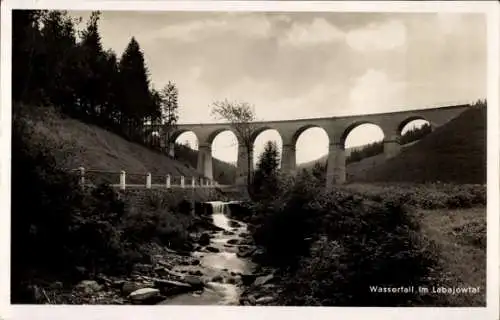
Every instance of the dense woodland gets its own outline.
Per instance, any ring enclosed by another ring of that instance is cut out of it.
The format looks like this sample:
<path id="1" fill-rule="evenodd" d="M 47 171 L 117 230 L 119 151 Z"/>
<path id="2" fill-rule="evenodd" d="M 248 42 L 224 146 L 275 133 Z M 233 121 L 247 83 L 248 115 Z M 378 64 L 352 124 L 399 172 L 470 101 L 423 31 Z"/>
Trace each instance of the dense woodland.
<path id="1" fill-rule="evenodd" d="M 161 144 L 157 135 L 153 134 L 161 124 L 167 124 L 163 128 L 172 128 L 177 121 L 178 91 L 174 83 L 170 82 L 159 91 L 153 88 L 140 46 L 136 39 L 132 37 L 121 57 L 117 57 L 116 53 L 103 47 L 98 27 L 100 12 L 92 12 L 83 31 L 76 30 L 82 20 L 70 16 L 63 11 L 16 10 L 13 13 L 13 28 L 12 97 L 14 102 L 27 104 L 34 107 L 53 105 L 65 114 L 89 123 L 98 125 L 119 134 L 129 140 L 160 148 Z M 154 125 L 145 127 L 145 123 Z M 163 132 L 165 137 L 169 132 Z"/>

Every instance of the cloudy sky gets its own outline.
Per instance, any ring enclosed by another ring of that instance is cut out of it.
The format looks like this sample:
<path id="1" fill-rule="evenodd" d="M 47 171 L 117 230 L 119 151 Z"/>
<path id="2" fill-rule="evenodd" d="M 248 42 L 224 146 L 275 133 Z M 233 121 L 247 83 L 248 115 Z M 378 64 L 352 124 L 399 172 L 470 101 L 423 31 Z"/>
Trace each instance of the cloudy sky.
<path id="1" fill-rule="evenodd" d="M 167 12 L 103 12 L 100 23 L 103 45 L 121 55 L 132 35 L 137 39 L 144 53 L 154 87 L 159 89 L 169 81 L 174 81 L 179 89 L 180 123 L 213 122 L 209 107 L 212 102 L 224 98 L 249 102 L 255 105 L 257 117 L 262 120 L 305 118 L 384 112 L 467 102 L 486 97 L 486 20 L 480 14 L 342 13 L 277 13 Z M 297 161 L 302 162 L 316 158 L 327 152 L 328 138 L 319 128 L 303 133 L 297 144 Z M 214 156 L 230 161 L 236 161 L 236 147 L 230 133 L 222 133 L 214 143 Z M 378 128 L 372 129 L 368 127 L 356 129 L 348 138 L 347 147 L 362 144 L 383 138 Z M 256 147 L 258 153 L 265 140 L 279 138 L 275 132 L 269 131 L 259 136 Z M 74 13 L 86 17 L 88 13 Z M 182 140 L 190 139 L 187 134 Z"/>

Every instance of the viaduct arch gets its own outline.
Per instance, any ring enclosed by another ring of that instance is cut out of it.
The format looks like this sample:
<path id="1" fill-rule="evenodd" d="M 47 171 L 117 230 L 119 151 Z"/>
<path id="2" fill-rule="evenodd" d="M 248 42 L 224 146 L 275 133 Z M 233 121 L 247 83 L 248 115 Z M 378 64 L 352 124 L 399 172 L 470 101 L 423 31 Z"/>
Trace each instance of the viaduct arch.
<path id="1" fill-rule="evenodd" d="M 329 139 L 329 148 L 327 166 L 327 178 L 326 187 L 328 188 L 335 184 L 343 184 L 346 180 L 346 172 L 345 141 L 350 131 L 362 124 L 371 123 L 381 128 L 384 134 L 384 152 L 387 159 L 396 155 L 400 150 L 399 140 L 404 126 L 414 120 L 422 119 L 428 121 L 433 128 L 441 126 L 459 115 L 470 107 L 470 105 L 462 105 L 395 112 L 337 117 L 273 121 L 255 122 L 254 141 L 260 132 L 269 129 L 274 129 L 280 134 L 283 141 L 281 167 L 284 172 L 293 173 L 296 168 L 296 143 L 301 133 L 310 128 L 317 127 L 324 129 Z M 212 123 L 208 124 L 179 124 L 168 142 L 171 150 L 174 142 L 181 133 L 191 131 L 197 136 L 199 145 L 197 170 L 207 178 L 213 179 L 212 154 L 211 150 L 212 142 L 218 134 L 227 130 L 232 131 L 238 139 L 238 136 L 229 123 Z M 253 153 L 248 154 L 244 146 L 238 140 L 237 180 L 237 184 L 245 184 L 248 170 L 248 157 L 252 157 Z"/>

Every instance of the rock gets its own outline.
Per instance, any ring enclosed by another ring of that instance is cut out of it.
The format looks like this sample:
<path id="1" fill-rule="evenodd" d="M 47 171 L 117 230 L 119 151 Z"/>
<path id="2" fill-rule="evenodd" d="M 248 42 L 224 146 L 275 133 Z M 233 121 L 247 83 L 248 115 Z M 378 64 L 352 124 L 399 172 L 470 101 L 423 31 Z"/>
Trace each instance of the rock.
<path id="1" fill-rule="evenodd" d="M 221 251 L 217 248 L 211 246 L 207 246 L 209 247 L 206 247 L 206 250 L 210 252 L 217 253 Z"/>
<path id="2" fill-rule="evenodd" d="M 210 235 L 206 233 L 203 233 L 200 237 L 198 241 L 199 244 L 203 246 L 205 246 L 209 244 L 210 242 Z"/>
<path id="3" fill-rule="evenodd" d="M 191 264 L 192 265 L 199 265 L 200 264 L 200 260 L 196 259 L 192 261 Z"/>
<path id="4" fill-rule="evenodd" d="M 127 281 L 123 283 L 121 290 L 122 295 L 127 296 L 131 294 L 131 293 L 140 289 L 144 288 L 144 285 L 135 282 Z"/>
<path id="5" fill-rule="evenodd" d="M 86 294 L 91 294 L 96 292 L 102 289 L 102 286 L 97 283 L 96 281 L 92 280 L 84 280 L 77 284 L 76 288 L 77 290 Z"/>
<path id="6" fill-rule="evenodd" d="M 263 296 L 265 297 L 261 297 L 256 300 L 256 304 L 266 304 L 274 301 L 275 299 L 275 297 L 269 296 Z"/>
<path id="7" fill-rule="evenodd" d="M 249 295 L 247 298 L 247 300 L 251 305 L 255 305 L 256 304 L 256 300 L 254 296 L 253 295 Z"/>
<path id="8" fill-rule="evenodd" d="M 235 284 L 237 282 L 236 278 L 232 277 L 226 279 L 226 283 L 231 284 Z"/>
<path id="9" fill-rule="evenodd" d="M 154 282 L 155 287 L 159 289 L 162 293 L 168 296 L 169 295 L 173 295 L 190 292 L 196 290 L 193 286 L 189 284 L 184 282 L 167 280 L 160 279 L 156 279 Z"/>
<path id="10" fill-rule="evenodd" d="M 228 225 L 232 228 L 236 228 L 240 227 L 240 224 L 237 222 L 233 220 L 229 220 L 228 223 Z"/>
<path id="11" fill-rule="evenodd" d="M 137 272 L 143 273 L 147 273 L 153 270 L 153 266 L 150 264 L 149 264 L 138 263 L 134 265 L 133 270 Z"/>
<path id="12" fill-rule="evenodd" d="M 223 235 L 231 236 L 235 234 L 234 232 L 228 230 L 224 230 L 223 233 Z"/>
<path id="13" fill-rule="evenodd" d="M 164 267 L 156 267 L 154 271 L 157 275 L 162 276 L 167 276 L 169 274 L 169 270 Z"/>
<path id="14" fill-rule="evenodd" d="M 240 258 L 247 258 L 254 254 L 254 253 L 256 250 L 257 249 L 253 248 L 252 249 L 244 251 L 238 252 L 237 251 L 237 256 Z"/>
<path id="15" fill-rule="evenodd" d="M 261 286 L 265 284 L 274 278 L 274 276 L 273 274 L 269 274 L 269 275 L 259 277 L 254 281 L 254 285 L 259 286 Z"/>
<path id="16" fill-rule="evenodd" d="M 229 239 L 227 242 L 227 244 L 235 245 L 239 243 L 239 239 Z"/>
<path id="17" fill-rule="evenodd" d="M 135 302 L 144 302 L 154 297 L 156 297 L 160 295 L 160 291 L 158 289 L 152 288 L 143 288 L 134 291 L 130 293 L 129 298 Z"/>
<path id="18" fill-rule="evenodd" d="M 216 275 L 218 276 L 214 276 L 211 281 L 214 282 L 221 282 L 223 281 L 223 277 L 220 275 Z"/>
<path id="19" fill-rule="evenodd" d="M 116 288 L 122 288 L 122 287 L 125 282 L 125 280 L 116 280 L 111 282 L 111 287 Z"/>
<path id="20" fill-rule="evenodd" d="M 199 270 L 190 270 L 187 272 L 191 275 L 197 276 L 201 276 L 204 274 Z"/>
<path id="21" fill-rule="evenodd" d="M 190 275 L 186 276 L 185 276 L 183 280 L 187 283 L 192 286 L 194 290 L 198 290 L 203 288 L 205 284 L 204 283 L 199 277 L 193 276 L 188 276 Z"/>

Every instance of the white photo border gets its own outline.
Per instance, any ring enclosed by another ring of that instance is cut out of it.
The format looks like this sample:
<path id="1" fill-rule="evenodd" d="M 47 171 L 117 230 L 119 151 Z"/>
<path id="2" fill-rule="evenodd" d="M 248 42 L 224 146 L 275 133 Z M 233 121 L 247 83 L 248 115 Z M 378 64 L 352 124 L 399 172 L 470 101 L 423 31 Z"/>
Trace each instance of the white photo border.
<path id="1" fill-rule="evenodd" d="M 86 1 L 44 0 L 3 0 L 1 10 L 1 107 L 0 146 L 2 150 L 0 159 L 0 210 L 2 217 L 0 224 L 0 319 L 83 319 L 87 320 L 94 319 L 194 319 L 271 319 L 284 318 L 289 319 L 370 319 L 499 319 L 499 208 L 499 160 L 500 156 L 499 139 L 500 132 L 499 107 L 499 4 L 495 1 L 278 1 L 104 1 L 92 0 Z M 488 80 L 487 97 L 488 104 L 487 117 L 487 308 L 383 308 L 311 307 L 175 306 L 59 306 L 49 305 L 23 306 L 10 304 L 10 201 L 11 119 L 11 41 L 12 24 L 11 15 L 12 9 L 44 9 L 84 11 L 98 10 L 105 11 L 117 10 L 138 11 L 279 11 L 297 12 L 301 11 L 366 12 L 463 12 L 485 13 L 487 20 L 488 46 L 487 71 Z"/>

